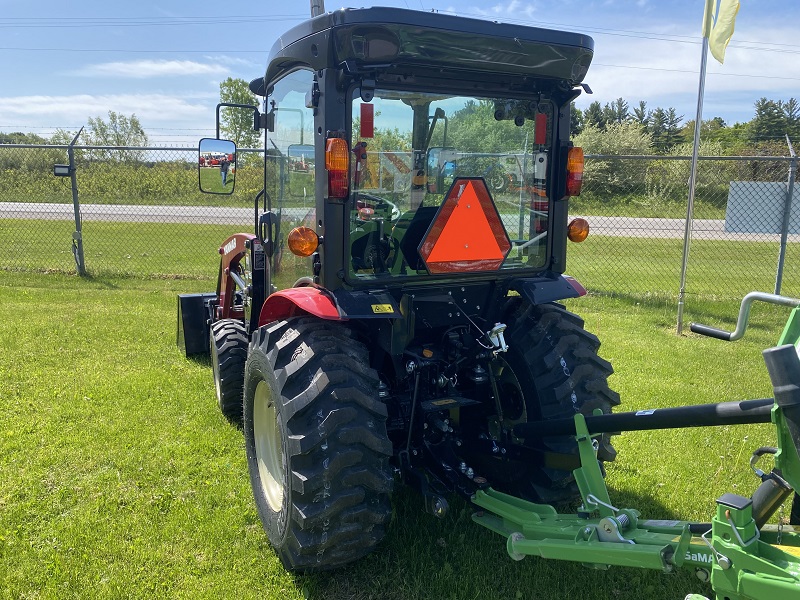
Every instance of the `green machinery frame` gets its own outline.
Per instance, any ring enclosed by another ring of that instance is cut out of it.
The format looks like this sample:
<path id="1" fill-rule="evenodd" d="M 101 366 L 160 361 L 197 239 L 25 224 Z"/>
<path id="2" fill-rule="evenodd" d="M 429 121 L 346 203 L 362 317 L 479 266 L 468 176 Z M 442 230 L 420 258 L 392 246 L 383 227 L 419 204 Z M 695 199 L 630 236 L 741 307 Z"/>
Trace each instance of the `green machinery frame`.
<path id="1" fill-rule="evenodd" d="M 613 565 L 654 569 L 669 573 L 678 568 L 693 568 L 701 579 L 710 581 L 718 600 L 779 600 L 800 597 L 800 528 L 780 524 L 758 527 L 753 518 L 753 500 L 728 493 L 717 500 L 717 508 L 709 526 L 681 521 L 642 520 L 638 510 L 613 507 L 596 454 L 597 446 L 583 416 L 576 413 L 574 421 L 581 466 L 573 472 L 583 501 L 575 514 L 559 514 L 553 506 L 533 503 L 489 489 L 478 491 L 472 498 L 473 503 L 484 510 L 472 515 L 475 522 L 507 538 L 507 552 L 515 561 L 530 556 L 579 562 L 591 567 L 605 569 Z M 770 369 L 776 396 L 770 415 L 777 432 L 776 467 L 796 493 L 800 488 L 800 457 L 792 433 L 792 427 L 777 399 L 780 394 L 791 393 L 800 394 L 800 386 L 778 382 Z M 765 351 L 765 360 L 768 352 L 789 349 L 790 369 L 800 382 L 800 360 L 797 353 L 800 337 L 800 301 L 778 302 L 762 296 L 754 299 L 795 306 L 779 340 L 779 346 Z"/>

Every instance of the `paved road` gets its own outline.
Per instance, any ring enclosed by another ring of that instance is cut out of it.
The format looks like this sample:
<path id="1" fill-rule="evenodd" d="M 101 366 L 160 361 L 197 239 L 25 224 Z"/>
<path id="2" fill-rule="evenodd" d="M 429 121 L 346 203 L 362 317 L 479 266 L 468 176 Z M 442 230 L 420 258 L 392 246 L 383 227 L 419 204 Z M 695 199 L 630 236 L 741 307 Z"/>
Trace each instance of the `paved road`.
<path id="1" fill-rule="evenodd" d="M 229 224 L 252 225 L 254 221 L 254 213 L 252 208 L 182 206 L 119 205 L 98 205 L 86 204 L 80 206 L 83 222 L 96 221 L 215 224 Z M 0 218 L 11 218 L 45 220 L 74 220 L 74 209 L 72 204 L 29 203 L 15 203 L 1 202 L 0 207 Z M 291 218 L 303 218 L 309 209 L 289 209 L 284 212 Z"/>
<path id="2" fill-rule="evenodd" d="M 214 224 L 252 226 L 254 219 L 253 208 L 181 206 L 97 205 L 88 204 L 80 206 L 83 222 L 99 221 L 173 223 Z M 661 238 L 684 238 L 684 219 L 588 216 L 592 234 L 622 237 Z M 0 202 L 0 218 L 47 220 L 74 220 L 74 210 L 72 204 L 28 203 L 16 203 Z M 710 239 L 734 241 L 779 241 L 780 235 L 726 232 L 724 220 L 695 219 L 693 223 L 693 239 Z M 293 220 L 303 219 L 310 210 L 306 208 L 284 208 L 284 217 Z M 800 242 L 800 235 L 789 235 L 789 242 Z"/>

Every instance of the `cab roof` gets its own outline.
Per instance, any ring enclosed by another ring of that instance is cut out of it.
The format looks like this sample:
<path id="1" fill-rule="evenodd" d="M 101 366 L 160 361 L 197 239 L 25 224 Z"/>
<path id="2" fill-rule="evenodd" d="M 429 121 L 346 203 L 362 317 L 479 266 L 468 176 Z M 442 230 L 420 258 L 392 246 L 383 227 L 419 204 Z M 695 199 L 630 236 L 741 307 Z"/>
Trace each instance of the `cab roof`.
<path id="1" fill-rule="evenodd" d="M 561 80 L 571 86 L 579 84 L 585 76 L 593 55 L 593 38 L 583 34 L 474 19 L 447 14 L 391 8 L 339 9 L 305 21 L 280 36 L 271 49 L 265 80 L 269 83 L 282 73 L 302 66 L 316 70 L 337 67 L 355 75 L 387 69 L 447 69 L 474 75 L 486 72 Z M 264 78 L 251 82 L 251 89 L 260 96 L 265 94 Z"/>

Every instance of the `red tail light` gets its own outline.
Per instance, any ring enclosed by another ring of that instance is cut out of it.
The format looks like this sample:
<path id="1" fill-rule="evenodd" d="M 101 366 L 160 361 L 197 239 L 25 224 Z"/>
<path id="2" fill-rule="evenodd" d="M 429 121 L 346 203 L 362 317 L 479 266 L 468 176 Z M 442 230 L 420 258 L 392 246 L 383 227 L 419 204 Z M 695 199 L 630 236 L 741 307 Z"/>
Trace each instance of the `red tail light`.
<path id="1" fill-rule="evenodd" d="M 574 147 L 569 149 L 567 160 L 567 171 L 566 196 L 579 196 L 581 191 L 584 166 L 584 156 L 582 148 L 578 147 Z"/>
<path id="2" fill-rule="evenodd" d="M 328 196 L 332 198 L 346 198 L 349 192 L 349 150 L 346 140 L 339 138 L 329 138 L 326 143 L 325 162 L 325 166 L 328 173 Z"/>

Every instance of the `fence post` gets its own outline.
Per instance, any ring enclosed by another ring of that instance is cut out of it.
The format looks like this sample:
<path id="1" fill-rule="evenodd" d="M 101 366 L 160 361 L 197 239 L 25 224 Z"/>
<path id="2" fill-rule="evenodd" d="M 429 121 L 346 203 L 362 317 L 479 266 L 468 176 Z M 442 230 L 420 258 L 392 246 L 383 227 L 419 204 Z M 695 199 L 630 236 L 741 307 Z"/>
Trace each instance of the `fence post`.
<path id="1" fill-rule="evenodd" d="M 698 164 L 699 149 L 702 124 L 702 117 L 708 46 L 708 38 L 705 34 L 703 38 L 697 108 L 694 131 L 692 160 L 690 172 L 689 189 L 684 239 L 680 285 L 678 303 L 677 326 L 677 335 L 682 335 L 686 284 L 691 236 L 692 236 L 693 216 Z"/>
<path id="2" fill-rule="evenodd" d="M 75 223 L 75 231 L 73 234 L 73 253 L 76 263 L 78 275 L 82 276 L 86 275 L 82 234 L 82 221 L 80 211 L 80 205 L 78 193 L 76 169 L 74 155 L 74 146 L 83 129 L 82 126 L 68 147 L 68 155 Z"/>
<path id="3" fill-rule="evenodd" d="M 790 165 L 787 186 L 786 200 L 784 206 L 784 210 L 781 235 L 780 246 L 776 276 L 775 288 L 774 293 L 780 295 L 788 234 L 793 196 L 797 167 L 797 157 L 787 134 L 787 141 L 792 159 Z"/>

